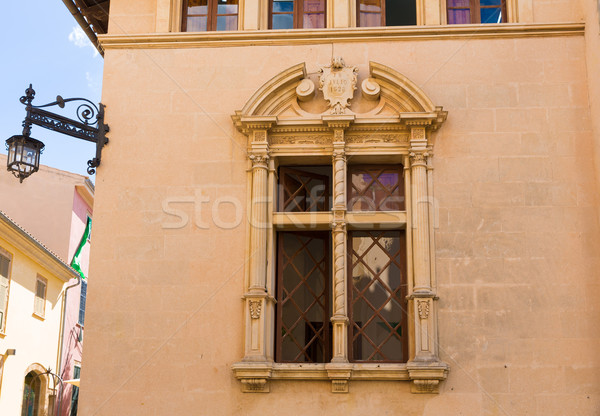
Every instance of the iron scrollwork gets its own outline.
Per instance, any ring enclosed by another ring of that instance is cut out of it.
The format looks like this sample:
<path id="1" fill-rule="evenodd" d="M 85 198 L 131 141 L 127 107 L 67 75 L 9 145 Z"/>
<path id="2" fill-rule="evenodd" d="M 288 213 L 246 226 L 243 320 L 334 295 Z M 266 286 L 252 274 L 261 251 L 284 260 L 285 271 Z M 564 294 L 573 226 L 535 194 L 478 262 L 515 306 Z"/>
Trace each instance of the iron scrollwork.
<path id="1" fill-rule="evenodd" d="M 34 124 L 45 128 L 54 131 L 91 142 L 96 143 L 96 156 L 87 162 L 88 167 L 87 172 L 91 175 L 95 174 L 97 168 L 100 164 L 102 147 L 108 143 L 108 139 L 105 134 L 109 131 L 109 126 L 104 123 L 104 111 L 105 107 L 101 102 L 98 107 L 92 102 L 84 98 L 70 98 L 64 99 L 59 95 L 54 102 L 38 106 L 31 105 L 35 95 L 35 91 L 30 83 L 30 87 L 26 89 L 25 95 L 21 97 L 19 101 L 26 106 L 26 116 L 23 122 L 23 136 L 29 136 L 31 132 L 31 125 Z M 76 108 L 76 114 L 79 121 L 45 110 L 43 108 L 55 106 L 63 109 L 68 102 L 83 102 Z"/>

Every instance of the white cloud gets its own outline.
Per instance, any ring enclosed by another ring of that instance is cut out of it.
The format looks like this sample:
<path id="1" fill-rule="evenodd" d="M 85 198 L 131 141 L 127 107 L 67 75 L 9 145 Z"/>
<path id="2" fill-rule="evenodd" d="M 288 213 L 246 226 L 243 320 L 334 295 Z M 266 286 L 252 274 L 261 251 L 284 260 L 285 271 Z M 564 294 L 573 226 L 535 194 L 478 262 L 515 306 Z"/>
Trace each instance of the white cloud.
<path id="1" fill-rule="evenodd" d="M 94 45 L 92 44 L 83 30 L 78 26 L 74 26 L 71 32 L 68 37 L 68 40 L 76 46 L 81 48 L 90 46 L 89 47 L 93 48 L 94 52 L 94 56 L 98 56 L 98 52 Z"/>
<path id="2" fill-rule="evenodd" d="M 90 72 L 86 72 L 85 74 L 87 82 L 88 87 L 95 93 L 99 93 L 100 91 L 100 82 L 91 75 Z"/>

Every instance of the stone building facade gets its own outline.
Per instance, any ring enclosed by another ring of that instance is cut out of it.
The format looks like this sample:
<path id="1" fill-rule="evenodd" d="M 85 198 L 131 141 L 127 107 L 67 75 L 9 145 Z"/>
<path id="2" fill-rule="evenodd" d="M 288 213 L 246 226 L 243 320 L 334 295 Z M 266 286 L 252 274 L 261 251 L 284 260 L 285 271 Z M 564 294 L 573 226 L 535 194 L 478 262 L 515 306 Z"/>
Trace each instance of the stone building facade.
<path id="1" fill-rule="evenodd" d="M 523 415 L 598 414 L 600 366 L 598 182 L 599 149 L 598 8 L 593 0 L 506 0 L 491 12 L 500 23 L 482 23 L 487 2 L 415 0 L 413 26 L 363 27 L 379 3 L 342 0 L 282 4 L 260 0 L 206 2 L 171 0 L 111 1 L 107 34 L 97 36 L 105 57 L 103 96 L 111 136 L 96 177 L 95 226 L 80 403 L 82 414 L 224 415 L 287 414 Z M 289 31 L 269 28 L 292 23 Z"/>

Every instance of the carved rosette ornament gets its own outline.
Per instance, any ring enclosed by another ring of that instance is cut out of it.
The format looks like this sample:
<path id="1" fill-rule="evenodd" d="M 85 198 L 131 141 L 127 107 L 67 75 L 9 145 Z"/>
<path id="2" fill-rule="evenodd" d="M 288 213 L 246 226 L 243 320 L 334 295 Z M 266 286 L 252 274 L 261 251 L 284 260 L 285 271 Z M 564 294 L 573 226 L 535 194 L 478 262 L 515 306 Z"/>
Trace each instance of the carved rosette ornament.
<path id="1" fill-rule="evenodd" d="M 259 319 L 261 314 L 262 302 L 259 300 L 250 300 L 249 303 L 250 315 L 252 319 Z"/>
<path id="2" fill-rule="evenodd" d="M 320 69 L 319 89 L 323 92 L 323 96 L 329 103 L 331 114 L 338 115 L 345 114 L 346 110 L 349 106 L 349 102 L 353 97 L 356 89 L 358 69 L 356 66 L 352 67 L 347 67 L 341 57 L 334 57 L 330 66 L 324 67 Z"/>
<path id="3" fill-rule="evenodd" d="M 429 314 L 430 304 L 428 300 L 417 300 L 417 304 L 419 317 L 422 320 L 428 319 Z"/>

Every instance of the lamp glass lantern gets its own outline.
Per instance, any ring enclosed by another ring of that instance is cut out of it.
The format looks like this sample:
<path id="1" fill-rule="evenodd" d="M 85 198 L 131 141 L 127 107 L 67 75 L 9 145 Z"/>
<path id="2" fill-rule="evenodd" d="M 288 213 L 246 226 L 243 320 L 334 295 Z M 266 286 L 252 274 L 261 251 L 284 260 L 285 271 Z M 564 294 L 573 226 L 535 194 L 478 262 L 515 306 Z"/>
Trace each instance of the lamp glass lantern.
<path id="1" fill-rule="evenodd" d="M 16 177 L 22 182 L 30 175 L 38 171 L 39 165 L 40 155 L 44 149 L 45 145 L 40 141 L 25 135 L 15 135 L 6 140 L 6 146 L 8 151 L 7 168 Z"/>

